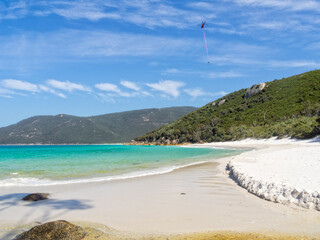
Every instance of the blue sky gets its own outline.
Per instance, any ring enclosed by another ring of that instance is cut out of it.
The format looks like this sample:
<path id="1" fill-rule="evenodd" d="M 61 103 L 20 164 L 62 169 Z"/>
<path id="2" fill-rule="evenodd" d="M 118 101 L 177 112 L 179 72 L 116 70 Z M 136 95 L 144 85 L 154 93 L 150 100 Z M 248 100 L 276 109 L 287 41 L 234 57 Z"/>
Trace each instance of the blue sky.
<path id="1" fill-rule="evenodd" d="M 15 123 L 25 118 L 36 115 L 55 115 L 61 113 L 82 116 L 87 116 L 145 108 L 179 106 L 202 106 L 228 93 L 262 82 L 289 76 L 318 68 L 320 63 L 320 1 L 310 0 L 221 0 L 217 1 L 129 0 L 79 0 L 75 1 L 57 0 L 0 0 L 0 106 L 1 110 L 0 127 Z M 208 65 L 201 24 L 202 20 L 206 20 L 207 24 L 205 28 L 210 61 Z"/>

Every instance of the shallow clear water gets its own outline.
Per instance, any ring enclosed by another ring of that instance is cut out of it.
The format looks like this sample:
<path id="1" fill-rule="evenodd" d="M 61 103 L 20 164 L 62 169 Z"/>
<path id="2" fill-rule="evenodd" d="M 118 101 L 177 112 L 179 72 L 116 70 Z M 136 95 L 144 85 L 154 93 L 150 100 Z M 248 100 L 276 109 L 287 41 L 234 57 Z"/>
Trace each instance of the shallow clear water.
<path id="1" fill-rule="evenodd" d="M 236 150 L 204 148 L 193 148 L 170 146 L 136 146 L 114 145 L 72 145 L 62 146 L 0 146 L 0 186 L 23 186 L 46 185 L 96 181 L 102 181 L 116 179 L 122 179 L 157 174 L 166 173 L 178 168 L 217 158 L 240 153 Z"/>

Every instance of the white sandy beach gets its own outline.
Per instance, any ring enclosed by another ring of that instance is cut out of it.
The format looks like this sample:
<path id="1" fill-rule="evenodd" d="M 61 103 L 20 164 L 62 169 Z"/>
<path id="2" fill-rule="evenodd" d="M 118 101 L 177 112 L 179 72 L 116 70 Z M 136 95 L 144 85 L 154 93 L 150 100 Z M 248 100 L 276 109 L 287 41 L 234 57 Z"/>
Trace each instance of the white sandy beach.
<path id="1" fill-rule="evenodd" d="M 275 202 L 286 204 L 295 204 L 302 207 L 315 209 L 320 211 L 320 138 L 308 140 L 296 140 L 288 139 L 276 140 L 275 138 L 266 140 L 253 140 L 249 139 L 241 141 L 235 142 L 216 143 L 206 144 L 206 146 L 251 147 L 260 151 L 251 151 L 236 157 L 228 163 L 228 167 L 234 180 L 240 185 L 245 188 L 250 192 L 264 199 Z"/>
<path id="2" fill-rule="evenodd" d="M 311 192 L 320 191 L 319 169 L 320 165 L 319 152 L 320 147 L 319 138 L 307 141 L 273 140 L 250 140 L 226 143 L 215 143 L 196 145 L 198 147 L 241 147 L 255 149 L 236 156 L 214 160 L 212 162 L 180 169 L 170 173 L 132 179 L 93 183 L 89 183 L 49 186 L 29 187 L 1 187 L 0 192 L 0 223 L 2 227 L 0 231 L 0 237 L 13 235 L 12 226 L 62 219 L 75 222 L 89 222 L 103 224 L 118 230 L 145 233 L 178 233 L 227 230 L 245 232 L 274 232 L 294 234 L 302 234 L 320 237 L 320 212 L 313 208 L 309 209 L 292 204 L 286 205 L 264 200 L 248 192 L 229 177 L 225 169 L 229 162 L 238 170 L 256 180 L 288 186 L 300 191 L 305 190 Z M 51 194 L 50 200 L 29 203 L 19 200 L 30 192 L 47 192 Z"/>

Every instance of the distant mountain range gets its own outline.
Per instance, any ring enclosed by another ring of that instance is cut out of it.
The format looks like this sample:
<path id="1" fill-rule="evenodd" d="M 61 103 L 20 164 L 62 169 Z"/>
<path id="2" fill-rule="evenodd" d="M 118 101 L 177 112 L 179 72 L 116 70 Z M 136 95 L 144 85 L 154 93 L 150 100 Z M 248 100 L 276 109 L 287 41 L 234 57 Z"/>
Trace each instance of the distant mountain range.
<path id="1" fill-rule="evenodd" d="M 269 138 L 274 136 L 281 137 L 310 138 L 320 134 L 320 70 L 315 70 L 279 80 L 275 80 L 270 82 L 257 84 L 247 89 L 242 89 L 229 94 L 194 111 L 170 124 L 164 126 L 140 137 L 136 138 L 137 143 L 167 144 L 188 143 L 236 140 L 247 138 Z"/>
<path id="2" fill-rule="evenodd" d="M 80 117 L 62 114 L 54 116 L 36 116 L 23 120 L 16 124 L 0 128 L 0 144 L 84 144 L 107 143 L 117 143 L 128 142 L 137 137 L 176 120 L 181 117 L 197 109 L 194 107 L 170 107 L 172 108 L 151 109 L 147 109 L 108 114 L 89 117 Z"/>

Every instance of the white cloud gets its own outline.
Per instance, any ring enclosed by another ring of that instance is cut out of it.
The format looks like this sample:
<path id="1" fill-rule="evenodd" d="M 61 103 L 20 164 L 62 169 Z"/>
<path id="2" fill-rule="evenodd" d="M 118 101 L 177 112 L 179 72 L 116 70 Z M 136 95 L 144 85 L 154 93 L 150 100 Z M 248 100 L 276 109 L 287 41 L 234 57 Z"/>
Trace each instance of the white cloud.
<path id="1" fill-rule="evenodd" d="M 2 80 L 2 84 L 5 88 L 9 89 L 25 91 L 34 92 L 39 92 L 39 89 L 37 85 L 24 81 L 13 79 L 4 79 L 6 80 Z"/>
<path id="2" fill-rule="evenodd" d="M 242 77 L 243 75 L 239 73 L 233 72 L 212 72 L 208 74 L 208 77 L 211 78 L 233 78 Z"/>
<path id="3" fill-rule="evenodd" d="M 109 83 L 101 83 L 99 84 L 95 84 L 95 87 L 100 90 L 105 91 L 113 92 L 118 93 L 120 92 L 120 90 L 117 85 Z"/>
<path id="4" fill-rule="evenodd" d="M 309 44 L 310 45 L 306 47 L 308 48 L 306 49 L 314 51 L 319 51 L 320 49 L 320 42 L 317 42 Z"/>
<path id="5" fill-rule="evenodd" d="M 0 97 L 11 98 L 13 97 L 10 95 L 14 94 L 14 92 L 7 89 L 4 89 L 0 88 Z"/>
<path id="6" fill-rule="evenodd" d="M 245 75 L 235 72 L 231 71 L 221 72 L 217 72 L 199 71 L 190 70 L 178 69 L 173 68 L 171 69 L 165 70 L 162 74 L 162 75 L 177 74 L 184 74 L 184 75 L 188 74 L 193 75 L 200 76 L 203 78 L 232 78 L 241 77 Z M 222 60 L 218 59 L 220 58 L 218 57 L 215 58 L 216 62 L 214 63 L 220 63 L 220 60 L 222 63 Z M 223 60 L 225 59 L 224 57 Z"/>
<path id="7" fill-rule="evenodd" d="M 165 94 L 163 95 L 166 96 L 171 96 L 175 98 L 177 98 L 180 94 L 180 88 L 185 85 L 183 82 L 179 82 L 170 80 L 162 80 L 157 83 L 147 83 L 146 85 L 155 91 L 159 91 Z"/>
<path id="8" fill-rule="evenodd" d="M 246 34 L 242 31 L 231 28 L 224 28 L 221 27 L 217 28 L 213 28 L 210 30 L 209 28 L 209 31 L 215 32 L 215 31 L 226 34 L 231 35 L 242 35 Z"/>
<path id="9" fill-rule="evenodd" d="M 48 57 L 51 61 L 58 60 L 63 61 L 73 59 L 79 62 L 79 58 L 98 57 L 131 56 L 152 56 L 153 60 L 157 56 L 174 56 L 195 53 L 196 40 L 188 38 L 183 38 L 167 37 L 138 34 L 132 34 L 103 31 L 71 30 L 67 29 L 56 32 L 35 33 L 25 32 L 21 35 L 0 36 L 0 46 L 1 58 L 7 59 L 10 57 L 14 58 L 19 57 L 23 59 L 44 59 L 48 62 Z"/>
<path id="10" fill-rule="evenodd" d="M 4 89 L 0 89 L 0 94 L 1 96 L 5 96 L 7 97 L 13 95 L 19 95 L 28 96 L 21 93 L 13 91 L 11 90 L 23 91 L 35 93 L 47 92 L 58 96 L 62 98 L 66 98 L 66 95 L 63 94 L 55 91 L 55 90 L 47 86 L 41 84 L 39 85 L 34 84 L 24 81 L 12 79 L 5 79 L 0 82 Z"/>
<path id="11" fill-rule="evenodd" d="M 208 20 L 216 17 L 214 13 L 210 11 L 203 11 L 199 12 L 198 9 L 194 9 L 190 4 L 188 9 L 188 4 L 181 7 L 176 7 L 174 1 L 173 3 L 161 1 L 147 0 L 136 1 L 120 0 L 110 0 L 106 1 L 96 0 L 80 0 L 82 1 L 74 0 L 51 0 L 49 1 L 20 1 L 17 3 L 12 3 L 8 6 L 0 4 L 0 18 L 21 18 L 27 15 L 34 15 L 40 17 L 55 14 L 68 19 L 86 19 L 92 21 L 98 21 L 102 19 L 110 19 L 125 22 L 152 29 L 158 27 L 186 28 L 196 26 L 204 17 Z"/>
<path id="12" fill-rule="evenodd" d="M 108 92 L 112 92 L 111 94 L 107 94 L 108 97 L 119 97 L 117 96 L 124 97 L 133 97 L 139 95 L 139 93 L 138 92 L 134 92 L 130 93 L 121 91 L 117 85 L 109 83 L 99 83 L 101 84 L 96 84 L 95 87 L 100 90 Z"/>
<path id="13" fill-rule="evenodd" d="M 264 21 L 266 22 L 262 22 L 254 24 L 255 28 L 256 27 L 272 30 L 280 30 L 286 28 L 290 26 L 289 24 L 285 22 L 275 21 Z"/>
<path id="14" fill-rule="evenodd" d="M 225 3 L 229 5 L 229 12 L 233 12 L 236 14 L 231 14 L 226 21 L 229 22 L 233 22 L 230 33 L 234 32 L 235 33 L 239 32 L 243 35 L 249 35 L 254 37 L 254 38 L 267 40 L 269 41 L 275 39 L 283 41 L 287 43 L 292 40 L 297 40 L 297 34 L 306 33 L 313 34 L 318 31 L 318 25 L 317 21 L 320 10 L 320 2 L 313 0 L 269 0 L 265 1 L 259 0 L 226 0 Z M 277 33 L 269 34 L 265 32 L 267 30 L 271 32 L 277 31 Z M 237 12 L 241 12 L 243 16 L 236 15 Z M 304 37 L 308 40 L 308 35 Z M 256 32 L 260 30 L 262 32 Z"/>
<path id="15" fill-rule="evenodd" d="M 262 7 L 268 7 L 287 10 L 292 11 L 307 11 L 305 10 L 314 11 L 319 11 L 320 9 L 320 3 L 316 1 L 312 0 L 302 0 L 304 1 L 298 0 L 269 0 L 265 1 L 257 0 L 232 0 L 236 3 L 242 5 L 248 5 Z"/>
<path id="16" fill-rule="evenodd" d="M 150 62 L 149 61 L 148 65 L 153 67 L 161 65 L 159 64 L 161 63 L 154 61 Z"/>
<path id="17" fill-rule="evenodd" d="M 196 88 L 192 89 L 186 89 L 183 91 L 192 97 L 192 100 L 196 99 L 197 97 L 204 96 L 212 96 L 210 97 L 217 96 L 223 96 L 227 94 L 228 93 L 224 91 L 214 92 L 216 93 L 206 92 L 204 91 L 200 88 Z"/>
<path id="18" fill-rule="evenodd" d="M 44 92 L 48 92 L 58 96 L 62 98 L 66 98 L 66 95 L 61 93 L 57 92 L 53 89 L 43 85 L 39 85 L 39 89 Z"/>
<path id="19" fill-rule="evenodd" d="M 178 69 L 175 68 L 171 68 L 166 70 L 163 72 L 163 75 L 174 74 L 182 73 L 182 71 Z"/>
<path id="20" fill-rule="evenodd" d="M 140 87 L 139 87 L 133 82 L 128 81 L 124 80 L 120 82 L 121 85 L 125 87 L 133 90 L 138 91 L 140 90 Z"/>
<path id="21" fill-rule="evenodd" d="M 0 3 L 0 19 L 16 19 L 21 18 L 27 15 L 28 11 L 26 2 L 24 1 L 8 1 L 8 3 L 4 4 Z"/>
<path id="22" fill-rule="evenodd" d="M 214 7 L 214 4 L 206 2 L 196 1 L 198 2 L 192 2 L 188 4 L 189 7 L 196 8 L 201 10 L 206 9 L 210 9 Z"/>
<path id="23" fill-rule="evenodd" d="M 147 56 L 164 55 L 168 56 L 185 53 L 192 50 L 194 47 L 194 40 L 184 38 L 184 39 L 146 35 L 118 33 L 102 32 L 74 32 L 74 38 L 82 39 L 75 44 L 70 42 L 70 46 L 72 50 L 72 54 L 82 56 Z"/>
<path id="24" fill-rule="evenodd" d="M 228 94 L 229 93 L 224 91 L 220 91 L 215 93 L 211 94 L 214 96 L 224 96 Z"/>
<path id="25" fill-rule="evenodd" d="M 77 90 L 78 91 L 84 91 L 89 92 L 90 90 L 90 89 L 80 84 L 74 83 L 68 81 L 62 82 L 64 81 L 60 81 L 53 79 L 49 79 L 47 82 L 47 84 L 54 88 L 70 92 Z"/>
<path id="26" fill-rule="evenodd" d="M 98 97 L 100 98 L 96 98 L 103 101 L 104 102 L 109 102 L 114 103 L 116 102 L 113 97 L 108 94 L 100 93 L 98 93 Z"/>
<path id="27" fill-rule="evenodd" d="M 127 98 L 131 97 L 134 97 L 139 95 L 139 93 L 137 92 L 127 93 L 129 92 L 122 92 L 122 91 L 118 93 L 120 95 L 118 96 L 125 97 L 129 97 Z"/>
<path id="28" fill-rule="evenodd" d="M 146 91 L 141 91 L 141 94 L 147 96 L 151 96 L 153 95 L 148 92 Z"/>
<path id="29" fill-rule="evenodd" d="M 185 69 L 169 68 L 171 69 L 164 70 L 162 73 L 162 75 L 167 75 L 178 74 L 182 75 L 185 74 L 183 75 L 187 74 L 200 76 L 198 75 L 204 75 L 205 72 L 200 71 L 196 70 L 189 69 Z"/>
<path id="30" fill-rule="evenodd" d="M 288 67 L 295 68 L 304 67 L 313 68 L 317 68 L 320 66 L 320 62 L 310 61 L 303 60 L 291 61 L 284 61 L 272 60 L 274 61 L 269 61 L 267 64 L 273 67 Z"/>
<path id="31" fill-rule="evenodd" d="M 199 88 L 195 88 L 193 89 L 185 89 L 184 92 L 185 92 L 189 95 L 194 99 L 195 99 L 200 96 L 209 95 L 201 89 Z"/>
<path id="32" fill-rule="evenodd" d="M 104 18 L 113 19 L 120 19 L 121 17 L 120 13 L 107 11 L 104 9 L 108 3 L 104 3 L 95 1 L 58 1 L 51 1 L 47 6 L 52 5 L 50 9 L 52 13 L 59 15 L 68 19 L 79 19 L 83 18 L 92 21 L 97 21 Z"/>

